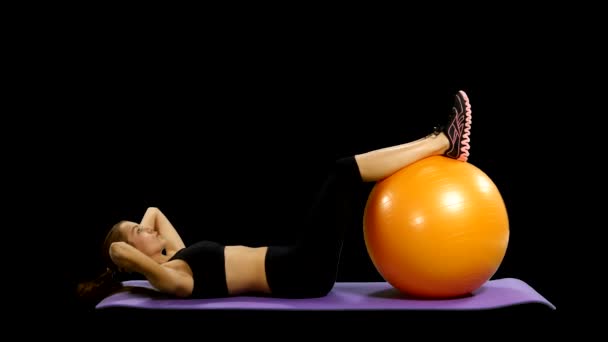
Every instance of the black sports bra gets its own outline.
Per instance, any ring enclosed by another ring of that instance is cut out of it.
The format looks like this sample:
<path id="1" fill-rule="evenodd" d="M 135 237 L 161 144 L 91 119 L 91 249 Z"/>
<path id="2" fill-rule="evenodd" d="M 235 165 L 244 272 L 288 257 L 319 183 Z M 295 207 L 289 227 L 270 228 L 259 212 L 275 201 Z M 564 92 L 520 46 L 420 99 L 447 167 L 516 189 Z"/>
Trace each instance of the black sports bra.
<path id="1" fill-rule="evenodd" d="M 225 262 L 224 252 L 225 246 L 215 242 L 209 241 L 200 241 L 176 252 L 169 260 L 179 259 L 185 261 L 191 269 L 193 274 L 194 284 L 193 291 L 190 297 L 200 298 L 223 297 L 228 296 L 228 289 L 226 281 Z"/>

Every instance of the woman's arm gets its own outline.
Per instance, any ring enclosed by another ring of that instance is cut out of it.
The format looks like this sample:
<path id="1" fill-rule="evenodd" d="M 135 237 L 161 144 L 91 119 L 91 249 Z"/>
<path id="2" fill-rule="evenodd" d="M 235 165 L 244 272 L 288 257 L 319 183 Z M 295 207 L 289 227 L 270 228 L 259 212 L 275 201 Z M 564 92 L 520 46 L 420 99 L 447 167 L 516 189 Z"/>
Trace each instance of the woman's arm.
<path id="1" fill-rule="evenodd" d="M 175 295 L 179 297 L 186 297 L 191 294 L 193 287 L 193 279 L 188 275 L 170 268 L 163 266 L 134 247 L 124 242 L 115 242 L 110 247 L 110 256 L 116 265 L 122 269 L 133 272 L 137 272 L 145 276 L 149 280 L 150 284 L 162 292 Z"/>
<path id="2" fill-rule="evenodd" d="M 174 227 L 165 215 L 157 207 L 149 207 L 146 211 L 140 223 L 143 227 L 151 227 L 159 232 L 159 233 L 167 242 L 167 248 L 173 253 L 185 247 L 184 243 Z"/>

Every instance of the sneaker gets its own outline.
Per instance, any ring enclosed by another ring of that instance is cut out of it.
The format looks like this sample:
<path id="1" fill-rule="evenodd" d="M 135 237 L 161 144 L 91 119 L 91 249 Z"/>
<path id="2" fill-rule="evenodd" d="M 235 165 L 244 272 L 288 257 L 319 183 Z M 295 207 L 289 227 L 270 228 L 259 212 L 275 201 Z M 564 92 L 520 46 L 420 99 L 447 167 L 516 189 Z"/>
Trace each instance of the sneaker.
<path id="1" fill-rule="evenodd" d="M 470 145 L 470 134 L 472 118 L 471 108 L 468 96 L 464 91 L 459 91 L 455 96 L 455 101 L 452 108 L 452 112 L 448 120 L 447 126 L 439 127 L 435 129 L 435 134 L 443 133 L 446 135 L 449 141 L 449 147 L 444 155 L 451 158 L 465 162 L 468 161 Z"/>

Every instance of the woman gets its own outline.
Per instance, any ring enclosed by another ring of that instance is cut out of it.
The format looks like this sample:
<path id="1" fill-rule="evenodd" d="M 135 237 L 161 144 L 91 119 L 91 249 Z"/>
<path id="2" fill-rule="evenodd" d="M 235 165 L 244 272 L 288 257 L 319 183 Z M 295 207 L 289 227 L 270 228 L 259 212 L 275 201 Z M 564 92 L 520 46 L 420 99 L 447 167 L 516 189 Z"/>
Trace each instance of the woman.
<path id="1" fill-rule="evenodd" d="M 107 272 L 95 282 L 81 285 L 80 289 L 83 294 L 102 284 L 119 285 L 115 276 L 120 271 L 139 272 L 160 292 L 182 298 L 203 298 L 255 294 L 291 298 L 317 297 L 327 295 L 334 285 L 347 222 L 346 216 L 352 213 L 352 202 L 361 183 L 378 181 L 389 176 L 406 166 L 429 156 L 440 155 L 466 162 L 469 155 L 469 139 L 471 124 L 471 111 L 468 97 L 465 92 L 461 91 L 456 94 L 453 108 L 447 124 L 421 139 L 399 145 L 367 152 L 337 160 L 312 207 L 306 222 L 299 229 L 300 236 L 294 246 L 268 246 L 262 247 L 226 246 L 210 241 L 202 241 L 186 247 L 173 225 L 158 208 L 148 208 L 140 222 L 121 221 L 114 225 L 106 237 L 103 248 L 108 264 Z M 111 286 L 105 288 L 112 290 L 120 287 Z"/>

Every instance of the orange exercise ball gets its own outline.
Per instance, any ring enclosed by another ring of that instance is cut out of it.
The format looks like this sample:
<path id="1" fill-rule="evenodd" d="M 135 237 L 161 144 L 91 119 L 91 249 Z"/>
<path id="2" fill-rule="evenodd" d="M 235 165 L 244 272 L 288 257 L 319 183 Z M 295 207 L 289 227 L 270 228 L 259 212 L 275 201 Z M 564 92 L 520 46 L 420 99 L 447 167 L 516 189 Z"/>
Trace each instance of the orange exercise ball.
<path id="1" fill-rule="evenodd" d="M 506 207 L 499 191 L 491 179 L 475 165 L 442 156 L 433 156 L 421 160 L 404 168 L 387 178 L 376 183 L 370 194 L 365 207 L 363 227 L 366 247 L 372 262 L 382 277 L 395 288 L 408 295 L 419 297 L 444 298 L 466 296 L 479 288 L 496 273 L 506 253 L 509 237 L 509 224 Z"/>

